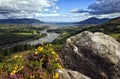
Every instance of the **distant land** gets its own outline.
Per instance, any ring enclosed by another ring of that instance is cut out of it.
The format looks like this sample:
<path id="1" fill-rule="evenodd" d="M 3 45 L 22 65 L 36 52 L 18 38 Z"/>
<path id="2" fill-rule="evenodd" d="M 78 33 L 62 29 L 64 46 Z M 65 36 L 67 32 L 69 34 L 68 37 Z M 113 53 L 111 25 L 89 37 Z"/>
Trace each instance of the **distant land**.
<path id="1" fill-rule="evenodd" d="M 103 24 L 105 26 L 115 26 L 120 25 L 120 17 L 115 17 L 117 18 L 114 18 Z"/>
<path id="2" fill-rule="evenodd" d="M 107 22 L 111 19 L 109 18 L 107 18 L 99 19 L 95 17 L 91 17 L 93 18 L 89 18 L 83 21 L 77 22 L 75 23 L 82 24 L 102 24 Z"/>
<path id="3" fill-rule="evenodd" d="M 44 23 L 44 22 L 37 19 L 33 19 L 29 18 L 31 19 L 27 18 L 23 18 L 21 19 L 0 19 L 0 24 L 6 24 L 4 23 L 13 24 L 29 24 L 40 23 Z"/>

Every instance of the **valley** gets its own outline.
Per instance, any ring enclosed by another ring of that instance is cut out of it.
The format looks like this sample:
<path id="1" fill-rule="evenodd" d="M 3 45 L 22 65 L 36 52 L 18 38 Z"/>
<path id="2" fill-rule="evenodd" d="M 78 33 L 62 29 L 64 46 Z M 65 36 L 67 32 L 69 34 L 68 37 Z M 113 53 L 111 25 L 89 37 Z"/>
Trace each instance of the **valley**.
<path id="1" fill-rule="evenodd" d="M 48 35 L 47 34 L 39 32 L 41 31 L 39 30 L 44 30 L 48 27 L 35 27 L 31 25 L 27 25 L 21 24 L 18 25 L 14 24 L 0 24 L 0 46 L 5 45 L 11 44 L 14 43 L 18 43 L 24 41 L 26 41 L 29 40 L 27 41 L 31 40 L 44 37 Z"/>
<path id="2" fill-rule="evenodd" d="M 42 25 L 36 24 L 38 25 L 18 24 L 0 24 L 0 70 L 4 70 L 5 68 L 6 67 L 13 67 L 16 63 L 20 66 L 24 65 L 26 68 L 25 63 L 27 61 L 23 61 L 25 60 L 27 56 L 33 56 L 29 58 L 33 58 L 31 59 L 36 60 L 34 57 L 41 55 L 36 52 L 36 51 L 40 52 L 42 51 L 44 52 L 43 57 L 45 53 L 48 54 L 45 56 L 54 56 L 53 54 L 47 53 L 45 52 L 53 52 L 53 48 L 56 53 L 55 55 L 60 54 L 62 53 L 58 53 L 56 52 L 61 52 L 65 43 L 66 43 L 66 40 L 72 36 L 74 36 L 78 34 L 83 33 L 83 36 L 85 31 L 89 33 L 89 31 L 93 33 L 94 33 L 98 32 L 103 33 L 112 37 L 119 42 L 120 42 L 120 25 L 115 25 L 109 24 L 109 20 L 108 22 L 103 24 L 97 25 L 99 24 L 95 24 L 75 25 L 73 27 L 71 23 L 71 26 L 67 26 L 68 24 L 64 26 L 60 27 L 62 26 L 50 25 L 46 24 Z M 29 60 L 29 61 L 31 61 L 26 63 L 29 64 L 31 63 L 32 68 L 33 66 L 32 62 L 33 63 L 37 64 L 36 62 Z M 52 67 L 57 66 L 55 65 L 51 63 Z M 9 65 L 9 66 L 5 66 L 6 64 L 7 62 Z M 49 73 L 48 71 L 44 71 L 42 72 Z M 25 57 L 25 59 L 20 57 L 23 56 Z M 24 73 L 27 71 L 21 70 L 25 72 L 22 73 Z M 10 70 L 14 68 L 12 68 L 8 71 L 12 71 Z M 18 58 L 17 59 L 17 60 L 14 59 Z M 16 61 L 14 62 L 12 62 L 12 61 Z M 55 62 L 59 63 L 56 61 L 55 61 Z M 90 76 L 92 77 L 91 74 Z M 40 50 L 39 48 L 40 46 Z M 39 64 L 41 64 L 40 62 Z M 28 58 L 27 60 L 28 61 Z M 21 62 L 18 62 L 19 61 Z"/>
<path id="3" fill-rule="evenodd" d="M 0 79 L 120 79 L 120 0 L 0 0 Z"/>

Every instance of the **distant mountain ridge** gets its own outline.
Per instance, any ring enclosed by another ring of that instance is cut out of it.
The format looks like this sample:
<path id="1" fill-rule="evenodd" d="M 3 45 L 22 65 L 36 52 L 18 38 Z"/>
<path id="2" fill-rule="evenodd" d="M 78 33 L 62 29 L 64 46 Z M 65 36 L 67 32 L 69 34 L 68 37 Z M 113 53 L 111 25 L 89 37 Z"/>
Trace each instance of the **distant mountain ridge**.
<path id="1" fill-rule="evenodd" d="M 99 19 L 95 17 L 91 17 L 93 18 L 89 18 L 83 21 L 78 22 L 76 23 L 83 24 L 101 24 L 105 23 L 111 19 L 109 18 L 107 18 Z"/>
<path id="2" fill-rule="evenodd" d="M 39 23 L 43 23 L 43 22 L 37 19 L 35 19 L 29 18 L 31 19 L 27 18 L 24 18 L 20 19 L 0 19 L 0 24 L 8 23 L 9 25 L 9 23 L 12 24 L 28 24 Z"/>
<path id="3" fill-rule="evenodd" d="M 115 17 L 117 18 L 114 18 L 107 22 L 102 25 L 106 26 L 115 26 L 120 25 L 120 17 Z"/>

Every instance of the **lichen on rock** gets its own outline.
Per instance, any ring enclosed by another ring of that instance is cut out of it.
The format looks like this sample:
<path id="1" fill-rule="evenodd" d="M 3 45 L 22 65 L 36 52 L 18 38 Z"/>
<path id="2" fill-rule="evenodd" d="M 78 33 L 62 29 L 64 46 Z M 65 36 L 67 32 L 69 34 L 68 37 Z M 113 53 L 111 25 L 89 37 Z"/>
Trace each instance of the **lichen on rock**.
<path id="1" fill-rule="evenodd" d="M 81 33 L 71 37 L 67 39 L 65 44 L 62 49 L 60 53 L 60 56 L 62 60 L 62 62 L 65 68 L 77 71 L 86 75 L 93 79 L 120 79 L 120 42 L 119 44 L 116 40 L 109 36 L 99 32 L 94 33 L 87 31 L 85 31 Z"/>

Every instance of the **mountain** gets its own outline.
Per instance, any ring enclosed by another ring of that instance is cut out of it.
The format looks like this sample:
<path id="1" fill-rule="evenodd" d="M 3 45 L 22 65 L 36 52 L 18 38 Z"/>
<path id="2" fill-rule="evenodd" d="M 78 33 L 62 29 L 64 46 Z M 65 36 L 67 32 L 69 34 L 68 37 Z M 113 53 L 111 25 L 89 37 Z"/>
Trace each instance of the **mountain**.
<path id="1" fill-rule="evenodd" d="M 102 24 L 110 20 L 109 18 L 97 19 L 99 18 L 94 17 L 90 18 L 89 18 L 83 21 L 77 23 L 82 24 Z"/>
<path id="2" fill-rule="evenodd" d="M 39 23 L 43 23 L 43 22 L 37 19 L 33 19 L 24 18 L 20 19 L 0 19 L 0 23 L 2 24 L 6 23 L 10 24 L 8 23 L 13 24 L 28 24 Z"/>
<path id="3" fill-rule="evenodd" d="M 114 18 L 103 24 L 103 25 L 108 26 L 115 26 L 120 25 L 120 17 L 115 17 L 117 18 Z"/>

